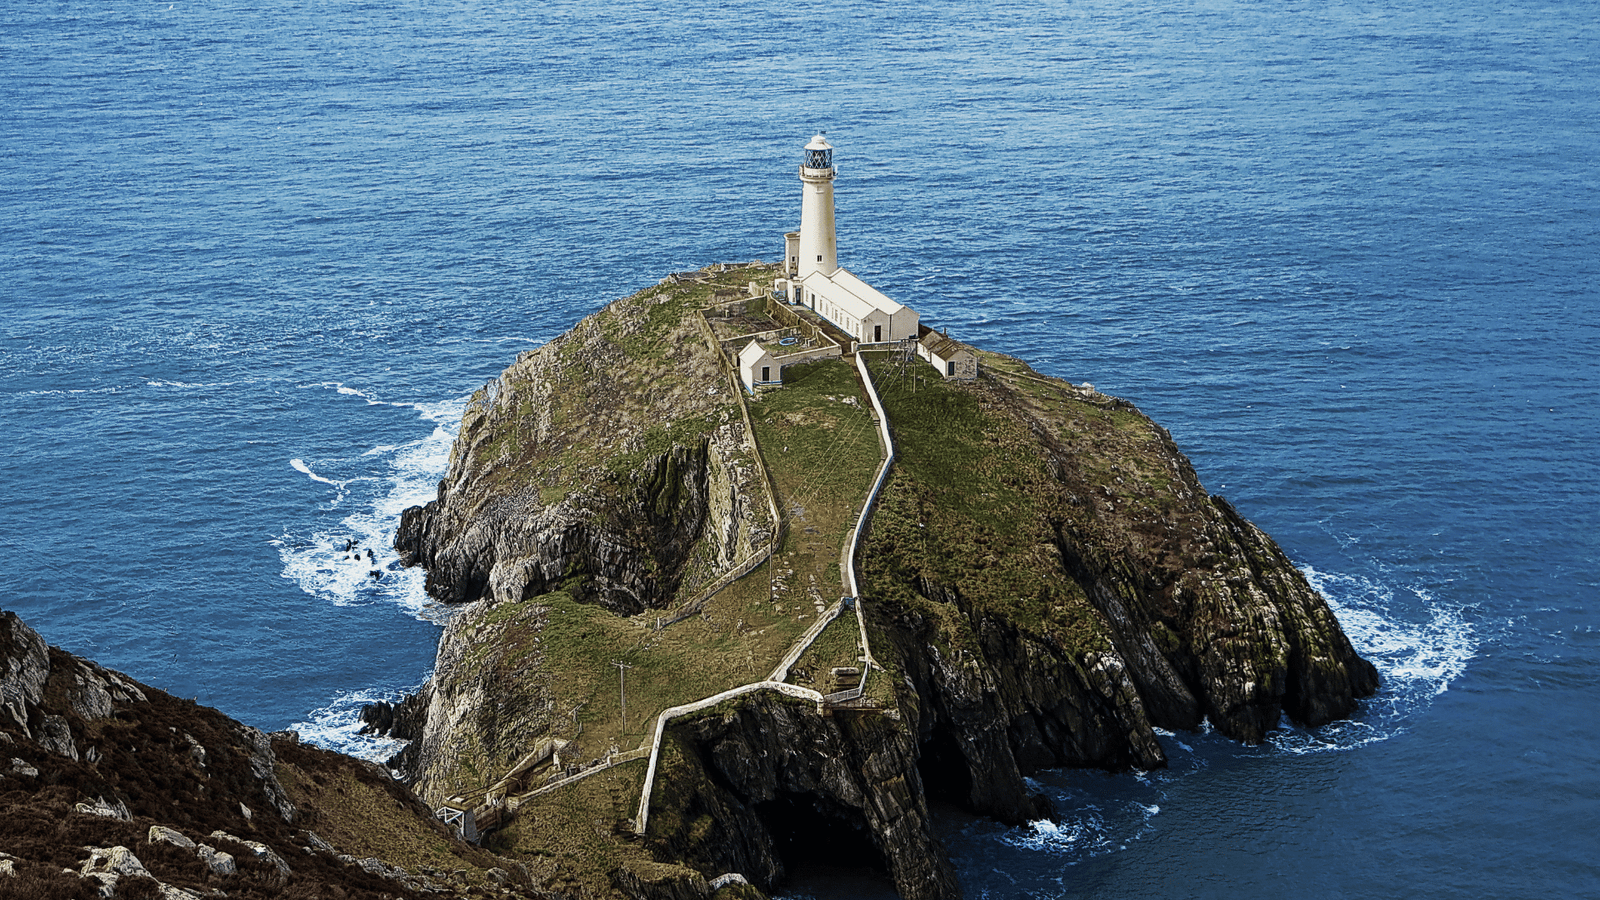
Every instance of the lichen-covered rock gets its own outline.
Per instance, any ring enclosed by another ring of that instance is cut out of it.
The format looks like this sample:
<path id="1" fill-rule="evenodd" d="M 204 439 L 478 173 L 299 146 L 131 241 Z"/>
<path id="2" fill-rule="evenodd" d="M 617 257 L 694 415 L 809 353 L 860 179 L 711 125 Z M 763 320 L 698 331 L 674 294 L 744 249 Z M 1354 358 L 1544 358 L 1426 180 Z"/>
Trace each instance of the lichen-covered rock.
<path id="1" fill-rule="evenodd" d="M 165 826 L 154 825 L 149 828 L 147 839 L 148 843 L 167 843 L 183 849 L 195 849 L 197 845 L 194 841 L 176 830 Z"/>
<path id="2" fill-rule="evenodd" d="M 220 876 L 234 875 L 237 871 L 236 861 L 232 854 L 220 851 L 207 844 L 199 844 L 196 848 L 196 854 L 205 865 L 214 873 Z"/>
<path id="3" fill-rule="evenodd" d="M 48 646 L 38 634 L 28 627 L 12 612 L 0 610 L 0 715 L 20 729 L 24 735 L 33 736 L 28 727 L 29 710 L 39 704 L 50 669 Z"/>
<path id="4" fill-rule="evenodd" d="M 120 877 L 125 876 L 135 876 L 150 877 L 150 873 L 133 852 L 126 847 L 118 845 L 108 848 L 91 848 L 89 857 L 80 870 L 82 875 L 108 874 Z"/>
<path id="5" fill-rule="evenodd" d="M 285 860 L 271 847 L 261 842 L 240 838 L 219 830 L 211 832 L 210 839 L 217 841 L 227 841 L 246 849 L 254 856 L 274 866 L 282 874 L 286 875 L 291 872 L 291 868 Z"/>
<path id="6" fill-rule="evenodd" d="M 104 797 L 97 797 L 90 801 L 79 802 L 75 806 L 76 811 L 92 815 L 100 816 L 125 821 L 130 821 L 132 816 L 125 803 L 120 800 L 107 801 Z"/>

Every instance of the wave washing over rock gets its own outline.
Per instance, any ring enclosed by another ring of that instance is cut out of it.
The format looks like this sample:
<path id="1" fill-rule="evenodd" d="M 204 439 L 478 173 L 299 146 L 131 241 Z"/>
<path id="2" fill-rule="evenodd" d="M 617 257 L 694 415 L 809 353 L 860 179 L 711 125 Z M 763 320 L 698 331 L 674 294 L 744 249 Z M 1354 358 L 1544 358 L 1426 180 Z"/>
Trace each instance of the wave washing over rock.
<path id="1" fill-rule="evenodd" d="M 383 602 L 396 604 L 417 617 L 441 622 L 450 612 L 428 601 L 419 573 L 402 568 L 391 542 L 403 510 L 434 497 L 438 477 L 444 472 L 465 400 L 430 403 L 390 402 L 338 383 L 306 386 L 330 389 L 373 405 L 415 409 L 421 420 L 435 424 L 429 436 L 402 444 L 376 446 L 353 458 L 319 461 L 315 467 L 300 458 L 289 459 L 289 466 L 313 481 L 330 486 L 333 494 L 325 503 L 325 511 L 354 507 L 334 528 L 303 535 L 283 535 L 276 540 L 285 576 L 307 593 L 337 605 Z"/>
<path id="2" fill-rule="evenodd" d="M 1041 881 L 1067 890 L 1072 878 L 1046 874 L 1121 852 L 1142 841 L 1157 839 L 1156 816 L 1175 819 L 1172 829 L 1191 828 L 1209 803 L 1225 803 L 1210 782 L 1237 761 L 1321 755 L 1343 752 L 1403 735 L 1466 668 L 1483 638 L 1462 611 L 1425 603 L 1426 615 L 1420 619 L 1401 612 L 1416 607 L 1396 600 L 1396 588 L 1365 578 L 1328 573 L 1302 566 L 1307 582 L 1326 598 L 1360 655 L 1374 663 L 1381 677 L 1381 688 L 1348 716 L 1311 729 L 1285 718 L 1258 746 L 1243 746 L 1223 740 L 1205 721 L 1196 732 L 1155 729 L 1170 762 L 1166 768 L 1146 771 L 1134 770 L 1112 779 L 1065 771 L 1042 773 L 1028 785 L 1051 799 L 1056 815 L 1010 828 L 968 817 L 958 818 L 946 836 L 960 847 L 958 863 L 962 874 L 992 883 L 998 877 L 1020 890 L 1038 890 Z M 877 897 L 870 882 L 850 882 L 842 891 Z M 808 900 L 813 894 L 804 889 L 784 895 L 785 900 Z M 841 890 L 820 886 L 819 895 L 840 896 Z M 1006 896 L 992 889 L 982 896 Z M 1052 861 L 1041 870 L 1040 858 Z"/>

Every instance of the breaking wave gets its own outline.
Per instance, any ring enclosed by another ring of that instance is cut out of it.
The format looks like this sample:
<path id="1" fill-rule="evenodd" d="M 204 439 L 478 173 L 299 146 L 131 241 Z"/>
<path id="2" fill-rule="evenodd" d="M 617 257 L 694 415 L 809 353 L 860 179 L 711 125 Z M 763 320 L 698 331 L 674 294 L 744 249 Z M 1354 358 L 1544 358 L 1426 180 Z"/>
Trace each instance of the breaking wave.
<path id="1" fill-rule="evenodd" d="M 312 385 L 335 388 L 340 394 L 358 397 L 370 404 L 413 409 L 421 422 L 433 425 L 428 435 L 408 443 L 377 445 L 353 457 L 320 461 L 313 465 L 299 458 L 288 461 L 291 468 L 334 490 L 328 508 L 354 507 L 333 526 L 303 536 L 286 532 L 275 541 L 283 567 L 281 574 L 307 593 L 339 606 L 390 602 L 421 619 L 439 622 L 449 619 L 449 610 L 430 601 L 424 590 L 424 573 L 418 568 L 403 568 L 392 546 L 402 511 L 435 498 L 438 481 L 445 471 L 466 398 L 434 403 L 390 402 L 338 383 Z"/>
<path id="2" fill-rule="evenodd" d="M 310 712 L 306 720 L 293 723 L 290 728 L 299 732 L 302 741 L 323 748 L 383 764 L 406 745 L 406 741 L 361 733 L 360 709 L 378 701 L 397 702 L 406 694 L 416 691 L 414 687 L 406 691 L 373 689 L 342 692 L 326 705 Z"/>
<path id="3" fill-rule="evenodd" d="M 1295 754 L 1350 749 L 1386 739 L 1403 732 L 1414 717 L 1463 673 L 1479 647 L 1480 635 L 1461 609 L 1442 604 L 1423 588 L 1396 588 L 1367 577 L 1322 572 L 1308 566 L 1301 568 L 1311 586 L 1324 596 L 1358 653 L 1378 667 L 1382 682 L 1378 694 L 1365 700 L 1352 717 L 1312 730 L 1286 724 L 1268 735 L 1267 742 L 1278 750 Z"/>

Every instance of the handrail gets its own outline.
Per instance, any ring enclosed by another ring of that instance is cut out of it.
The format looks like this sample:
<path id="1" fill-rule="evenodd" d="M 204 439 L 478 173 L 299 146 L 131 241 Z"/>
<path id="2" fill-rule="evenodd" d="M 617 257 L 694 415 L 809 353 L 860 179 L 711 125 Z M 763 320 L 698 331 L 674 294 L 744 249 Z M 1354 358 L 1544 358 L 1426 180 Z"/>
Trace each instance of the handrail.
<path id="1" fill-rule="evenodd" d="M 823 699 L 825 705 L 829 705 L 846 702 L 858 699 L 864 694 L 868 676 L 870 672 L 870 667 L 864 667 L 861 675 L 861 679 L 856 687 L 825 695 Z"/>
<path id="2" fill-rule="evenodd" d="M 855 562 L 861 540 L 872 512 L 895 458 L 895 451 L 888 425 L 888 419 L 862 355 L 857 354 L 855 360 L 865 388 L 877 418 L 884 456 L 872 489 L 868 496 L 851 536 L 848 555 L 846 559 L 849 588 L 852 596 L 859 598 L 861 594 L 858 583 Z M 868 663 L 868 670 L 874 663 L 867 639 L 864 616 L 858 600 L 856 605 L 862 647 Z"/>
<path id="3" fill-rule="evenodd" d="M 822 695 L 817 691 L 781 682 L 763 681 L 734 688 L 696 702 L 666 709 L 657 717 L 646 776 L 635 821 L 635 832 L 643 835 L 647 830 L 650 799 L 657 770 L 661 743 L 667 724 L 671 719 L 703 710 L 734 697 L 760 690 L 770 690 L 790 696 L 813 701 L 820 705 L 823 699 Z"/>

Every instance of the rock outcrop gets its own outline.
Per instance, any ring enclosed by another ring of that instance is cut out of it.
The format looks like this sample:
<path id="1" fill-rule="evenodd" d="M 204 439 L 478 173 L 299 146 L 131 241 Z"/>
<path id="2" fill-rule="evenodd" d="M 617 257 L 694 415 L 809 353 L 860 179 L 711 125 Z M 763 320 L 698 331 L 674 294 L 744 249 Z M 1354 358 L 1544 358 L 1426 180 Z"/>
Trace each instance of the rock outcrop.
<path id="1" fill-rule="evenodd" d="M 394 543 L 404 564 L 426 566 L 428 594 L 445 602 L 521 600 L 559 589 L 623 615 L 661 606 L 682 589 L 708 580 L 769 541 L 773 525 L 726 381 L 712 352 L 680 309 L 661 317 L 658 303 L 614 304 L 538 350 L 524 354 L 497 379 L 473 395 L 436 500 L 404 512 Z M 647 345 L 651 368 L 632 362 L 626 348 Z"/>
<path id="2" fill-rule="evenodd" d="M 1159 767 L 1166 761 L 1153 729 L 1193 730 L 1206 720 L 1223 735 L 1258 743 L 1283 717 L 1313 727 L 1346 715 L 1379 685 L 1376 670 L 1356 654 L 1324 601 L 1278 547 L 1222 498 L 1208 495 L 1171 436 L 1124 401 L 1037 376 L 1017 361 L 987 354 L 988 375 L 959 389 L 888 392 L 885 402 L 902 452 L 863 550 L 869 606 L 918 699 L 904 708 L 924 747 L 924 768 L 972 810 L 1014 823 L 1034 815 L 1022 779 L 1030 771 L 1053 766 Z M 981 482 L 949 474 L 952 456 L 967 470 L 989 473 Z"/>
<path id="3" fill-rule="evenodd" d="M 820 852 L 853 855 L 888 872 L 905 898 L 948 898 L 960 893 L 926 814 L 930 793 L 1012 824 L 1049 814 L 1047 802 L 1029 792 L 1024 776 L 1048 766 L 1155 767 L 1166 764 L 1156 729 L 1196 729 L 1204 721 L 1239 741 L 1258 742 L 1285 716 L 1311 727 L 1348 714 L 1377 687 L 1376 669 L 1356 655 L 1325 604 L 1276 545 L 1221 498 L 1210 496 L 1168 434 L 1125 402 L 1040 376 L 1015 359 L 980 352 L 984 374 L 966 385 L 907 376 L 904 366 L 885 366 L 877 377 L 899 454 L 860 557 L 863 599 L 887 709 L 831 716 L 767 693 L 674 725 L 645 845 L 653 856 L 615 869 L 610 889 L 630 897 L 702 896 L 709 879 L 733 871 L 765 890 L 782 881 L 799 821 Z M 713 284 L 698 297 L 686 289 L 659 288 L 619 301 L 515 364 L 473 400 L 436 501 L 406 513 L 396 542 L 406 563 L 427 565 L 429 592 L 445 602 L 477 601 L 445 629 L 433 678 L 405 714 L 374 712 L 417 737 L 398 763 L 426 798 L 484 787 L 539 738 L 576 735 L 577 711 L 558 708 L 566 679 L 597 677 L 553 666 L 552 610 L 574 601 L 635 618 L 643 647 L 651 627 L 638 613 L 679 601 L 775 534 L 754 452 L 693 308 L 709 298 Z M 505 841 L 536 844 L 539 837 L 522 828 Z"/>
<path id="4" fill-rule="evenodd" d="M 0 896 L 210 897 L 223 898 L 316 897 L 385 898 L 436 895 L 469 896 L 507 896 L 507 886 L 488 883 L 482 873 L 498 865 L 512 865 L 457 840 L 407 789 L 371 764 L 301 745 L 291 733 L 269 736 L 205 707 L 166 694 L 51 646 L 11 612 L 0 610 L 0 843 Z M 370 857 L 381 846 L 383 853 L 434 861 L 454 858 L 476 878 L 449 879 L 389 870 L 380 876 L 344 859 L 354 852 Z M 552 896 L 519 881 L 510 897 Z M 339 847 L 301 829 L 311 824 L 338 836 Z"/>
<path id="5" fill-rule="evenodd" d="M 737 872 L 756 885 L 774 886 L 786 877 L 785 857 L 863 864 L 889 872 L 906 900 L 958 896 L 960 888 L 937 840 L 932 835 L 913 734 L 893 718 L 874 714 L 818 715 L 813 706 L 767 692 L 722 713 L 695 717 L 672 728 L 679 762 L 653 804 L 653 824 L 661 855 L 682 861 L 703 872 Z"/>

